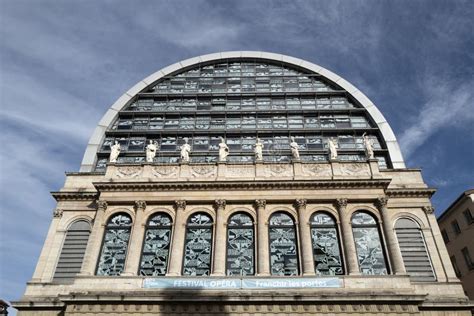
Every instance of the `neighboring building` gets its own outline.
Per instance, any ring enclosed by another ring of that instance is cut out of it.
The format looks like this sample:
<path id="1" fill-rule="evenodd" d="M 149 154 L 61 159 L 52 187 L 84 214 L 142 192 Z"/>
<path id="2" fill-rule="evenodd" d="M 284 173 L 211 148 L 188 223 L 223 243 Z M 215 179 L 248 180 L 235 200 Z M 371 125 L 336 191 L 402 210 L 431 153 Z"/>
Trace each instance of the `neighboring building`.
<path id="1" fill-rule="evenodd" d="M 472 300 L 474 300 L 474 188 L 464 192 L 453 202 L 439 218 L 438 221 L 442 236 L 446 244 L 447 249 L 456 274 L 460 278 L 466 295 Z"/>
<path id="2" fill-rule="evenodd" d="M 58 202 L 46 240 L 33 276 L 21 300 L 12 304 L 24 315 L 98 315 L 155 314 L 164 315 L 311 314 L 470 315 L 470 305 L 454 272 L 430 203 L 434 191 L 424 183 L 420 170 L 406 168 L 395 137 L 389 125 L 377 108 L 365 95 L 345 80 L 321 67 L 293 57 L 260 52 L 227 52 L 197 57 L 169 66 L 142 80 L 117 100 L 99 123 L 87 147 L 80 172 L 68 173 L 64 187 L 53 195 Z"/>

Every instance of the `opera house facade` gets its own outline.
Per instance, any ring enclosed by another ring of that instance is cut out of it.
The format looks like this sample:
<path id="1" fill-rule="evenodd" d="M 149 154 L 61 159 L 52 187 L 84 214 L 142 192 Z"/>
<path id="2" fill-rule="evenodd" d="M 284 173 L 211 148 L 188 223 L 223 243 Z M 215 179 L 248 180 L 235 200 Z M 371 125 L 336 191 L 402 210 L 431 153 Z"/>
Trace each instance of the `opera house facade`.
<path id="1" fill-rule="evenodd" d="M 57 204 L 37 266 L 22 298 L 12 305 L 23 315 L 321 315 L 385 314 L 390 315 L 471 315 L 469 302 L 454 271 L 442 239 L 430 201 L 434 190 L 424 183 L 420 170 L 406 167 L 395 136 L 383 115 L 365 95 L 347 81 L 322 67 L 300 59 L 272 53 L 242 51 L 211 54 L 185 60 L 165 68 L 140 81 L 113 104 L 98 124 L 87 146 L 80 171 L 67 173 L 64 187 L 52 194 Z"/>

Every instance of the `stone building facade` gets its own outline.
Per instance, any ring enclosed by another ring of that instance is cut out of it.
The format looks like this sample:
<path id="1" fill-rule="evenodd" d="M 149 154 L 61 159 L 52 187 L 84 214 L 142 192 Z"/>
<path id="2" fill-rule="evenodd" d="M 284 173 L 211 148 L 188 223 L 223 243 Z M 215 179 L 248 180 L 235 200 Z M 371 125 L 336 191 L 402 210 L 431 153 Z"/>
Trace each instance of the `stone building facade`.
<path id="1" fill-rule="evenodd" d="M 438 219 L 438 223 L 452 263 L 456 273 L 462 282 L 465 293 L 472 300 L 474 300 L 474 209 L 474 189 L 470 189 L 462 193 L 445 211 Z"/>
<path id="2" fill-rule="evenodd" d="M 34 274 L 21 300 L 13 304 L 23 315 L 250 315 L 325 314 L 350 315 L 372 314 L 403 315 L 470 315 L 470 305 L 454 272 L 430 203 L 434 191 L 424 183 L 420 170 L 406 168 L 395 137 L 388 123 L 372 102 L 350 83 L 320 66 L 288 56 L 258 52 L 227 52 L 197 57 L 169 66 L 146 78 L 120 97 L 99 123 L 88 145 L 80 172 L 68 173 L 62 190 L 52 193 L 57 202 L 49 231 Z M 146 156 L 148 143 L 158 146 L 157 154 Z M 223 157 L 218 149 L 228 145 L 229 156 Z M 182 152 L 185 144 L 190 144 L 190 159 Z M 263 147 L 262 158 L 255 152 L 260 142 Z M 337 145 L 337 152 L 331 152 L 330 142 Z"/>

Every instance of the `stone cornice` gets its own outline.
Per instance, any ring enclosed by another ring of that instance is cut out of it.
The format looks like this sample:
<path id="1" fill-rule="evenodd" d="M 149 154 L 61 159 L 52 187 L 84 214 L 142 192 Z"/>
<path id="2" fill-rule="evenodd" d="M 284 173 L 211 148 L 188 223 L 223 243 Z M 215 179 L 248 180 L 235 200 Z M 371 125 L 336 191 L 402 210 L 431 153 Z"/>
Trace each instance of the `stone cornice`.
<path id="1" fill-rule="evenodd" d="M 98 196 L 98 192 L 80 192 L 74 191 L 72 192 L 51 192 L 52 196 L 54 197 L 56 201 L 68 201 L 87 200 L 96 200 Z"/>
<path id="2" fill-rule="evenodd" d="M 386 189 L 391 181 L 383 178 L 379 180 L 338 180 L 316 181 L 318 180 L 296 181 L 292 180 L 288 181 L 227 181 L 219 182 L 215 181 L 203 182 L 173 182 L 175 183 L 166 182 L 93 182 L 94 186 L 101 192 L 110 191 L 126 192 L 135 191 L 152 191 L 159 190 L 163 191 L 186 190 L 233 190 L 239 189 L 248 190 L 262 190 L 307 189 L 360 189 L 375 188 Z"/>
<path id="3" fill-rule="evenodd" d="M 391 198 L 404 197 L 414 197 L 431 198 L 432 196 L 436 191 L 436 189 L 430 188 L 404 188 L 398 189 L 393 188 L 395 189 L 387 189 L 386 193 L 387 197 Z"/>

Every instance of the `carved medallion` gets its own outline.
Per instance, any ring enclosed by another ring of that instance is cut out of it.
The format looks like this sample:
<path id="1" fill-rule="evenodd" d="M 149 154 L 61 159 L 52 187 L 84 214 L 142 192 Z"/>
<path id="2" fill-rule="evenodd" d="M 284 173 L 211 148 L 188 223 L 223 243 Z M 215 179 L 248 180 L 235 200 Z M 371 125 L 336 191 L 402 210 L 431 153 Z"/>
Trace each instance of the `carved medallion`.
<path id="1" fill-rule="evenodd" d="M 129 166 L 125 167 L 118 167 L 116 172 L 116 176 L 119 178 L 136 178 L 140 176 L 142 172 L 142 167 L 136 167 Z"/>
<path id="2" fill-rule="evenodd" d="M 234 166 L 228 165 L 226 171 L 226 176 L 229 177 L 253 177 L 255 172 L 254 170 L 254 166 L 253 165 L 247 166 L 243 166 L 245 165 L 239 166 L 240 165 Z"/>
<path id="3" fill-rule="evenodd" d="M 164 165 L 166 166 L 156 166 L 152 168 L 152 175 L 158 178 L 173 178 L 178 176 L 178 167 L 176 166 L 168 166 Z"/>
<path id="4" fill-rule="evenodd" d="M 274 176 L 285 177 L 289 177 L 293 176 L 291 165 L 287 164 L 272 164 L 267 167 L 266 172 L 267 170 L 266 176 Z"/>
<path id="5" fill-rule="evenodd" d="M 217 172 L 216 166 L 212 165 L 194 165 L 196 166 L 192 166 L 191 171 L 192 176 L 195 177 L 212 177 L 216 175 L 216 170 Z"/>
<path id="6" fill-rule="evenodd" d="M 350 163 L 343 163 L 345 164 L 341 164 L 341 174 L 344 175 L 370 175 L 370 172 L 367 165 L 366 164 Z"/>
<path id="7" fill-rule="evenodd" d="M 303 163 L 302 168 L 304 175 L 309 176 L 332 176 L 332 172 L 329 164 L 304 164 Z"/>

